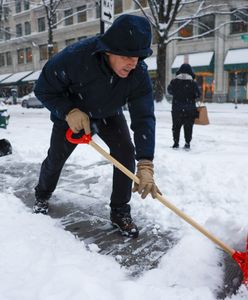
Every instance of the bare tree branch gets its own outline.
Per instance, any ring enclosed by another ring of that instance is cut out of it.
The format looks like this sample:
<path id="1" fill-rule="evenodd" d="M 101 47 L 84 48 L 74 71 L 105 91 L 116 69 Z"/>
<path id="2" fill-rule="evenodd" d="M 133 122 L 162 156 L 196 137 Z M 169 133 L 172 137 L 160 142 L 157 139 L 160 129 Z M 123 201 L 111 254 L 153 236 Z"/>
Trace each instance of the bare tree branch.
<path id="1" fill-rule="evenodd" d="M 166 50 L 169 43 L 176 40 L 186 40 L 199 39 L 209 35 L 214 32 L 218 32 L 223 27 L 229 24 L 239 23 L 242 22 L 247 24 L 248 18 L 248 4 L 244 5 L 237 5 L 234 7 L 225 2 L 220 4 L 215 2 L 217 0 L 200 0 L 148 0 L 149 9 L 142 9 L 139 0 L 133 0 L 141 10 L 145 17 L 147 17 L 153 27 L 154 31 L 158 34 L 157 55 L 157 76 L 155 86 L 158 90 L 155 90 L 155 97 L 159 102 L 165 93 L 165 80 L 166 58 Z M 210 26 L 204 23 L 204 19 L 209 16 L 234 16 L 236 17 L 228 20 L 225 18 L 221 24 Z M 184 37 L 178 34 L 181 30 L 191 25 L 193 29 L 193 34 L 190 36 Z"/>

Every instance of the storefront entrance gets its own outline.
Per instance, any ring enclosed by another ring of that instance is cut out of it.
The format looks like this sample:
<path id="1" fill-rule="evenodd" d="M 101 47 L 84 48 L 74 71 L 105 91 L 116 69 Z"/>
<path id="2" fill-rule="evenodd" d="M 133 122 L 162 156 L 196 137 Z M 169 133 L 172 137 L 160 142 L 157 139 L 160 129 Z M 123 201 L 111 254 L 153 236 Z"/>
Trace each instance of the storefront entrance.
<path id="1" fill-rule="evenodd" d="M 196 79 L 197 83 L 202 95 L 201 98 L 202 101 L 208 101 L 208 102 L 212 101 L 213 96 L 214 92 L 214 74 L 209 72 L 203 72 L 199 73 L 196 73 Z"/>

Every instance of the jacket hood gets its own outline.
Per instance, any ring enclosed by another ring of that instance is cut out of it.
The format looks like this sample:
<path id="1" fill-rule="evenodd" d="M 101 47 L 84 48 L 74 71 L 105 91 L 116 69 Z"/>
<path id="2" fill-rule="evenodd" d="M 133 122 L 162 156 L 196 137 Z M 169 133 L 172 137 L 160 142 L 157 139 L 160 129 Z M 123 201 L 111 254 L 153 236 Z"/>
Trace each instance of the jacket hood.
<path id="1" fill-rule="evenodd" d="M 185 80 L 193 80 L 193 77 L 190 75 L 186 73 L 181 73 L 175 77 L 178 79 Z"/>
<path id="2" fill-rule="evenodd" d="M 116 19 L 108 30 L 99 38 L 98 45 L 98 51 L 105 52 L 109 52 L 118 55 L 132 57 L 138 57 L 142 59 L 151 56 L 153 52 L 151 48 L 150 49 L 152 36 L 151 31 L 151 27 L 148 20 L 144 17 L 125 14 Z"/>
<path id="3" fill-rule="evenodd" d="M 195 79 L 195 75 L 193 71 L 191 66 L 188 64 L 182 64 L 178 70 L 177 69 L 176 75 L 183 74 L 187 74 L 191 76 L 192 76 L 193 79 Z"/>

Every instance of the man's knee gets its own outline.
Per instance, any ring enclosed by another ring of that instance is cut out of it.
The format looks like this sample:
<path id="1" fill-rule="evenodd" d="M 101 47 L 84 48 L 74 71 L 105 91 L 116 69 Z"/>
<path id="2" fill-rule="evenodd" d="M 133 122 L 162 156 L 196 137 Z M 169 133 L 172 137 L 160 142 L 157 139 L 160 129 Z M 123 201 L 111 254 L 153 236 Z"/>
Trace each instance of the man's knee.
<path id="1" fill-rule="evenodd" d="M 112 149 L 111 150 L 111 155 L 117 159 L 119 161 L 125 165 L 133 164 L 132 163 L 134 160 L 135 162 L 135 149 L 133 144 L 128 142 L 129 143 L 121 143 Z"/>

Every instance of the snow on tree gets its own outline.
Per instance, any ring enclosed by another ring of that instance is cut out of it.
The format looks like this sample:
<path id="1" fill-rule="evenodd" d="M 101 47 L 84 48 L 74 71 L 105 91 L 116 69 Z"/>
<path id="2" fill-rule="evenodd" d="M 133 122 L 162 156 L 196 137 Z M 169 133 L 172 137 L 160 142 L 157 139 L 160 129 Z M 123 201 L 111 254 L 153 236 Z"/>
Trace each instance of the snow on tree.
<path id="1" fill-rule="evenodd" d="M 238 23 L 242 22 L 247 23 L 248 17 L 248 4 L 239 5 L 234 1 L 200 0 L 148 0 L 148 10 L 142 6 L 141 0 L 133 0 L 150 22 L 153 28 L 157 45 L 157 66 L 154 90 L 156 102 L 162 101 L 166 92 L 166 71 L 166 57 L 167 46 L 173 41 L 178 40 L 189 40 L 208 36 L 227 24 L 234 23 Z M 229 15 L 228 19 L 219 24 L 215 24 L 215 17 L 219 15 Z M 212 15 L 212 21 L 208 22 Z M 230 16 L 236 16 L 232 19 Z"/>

